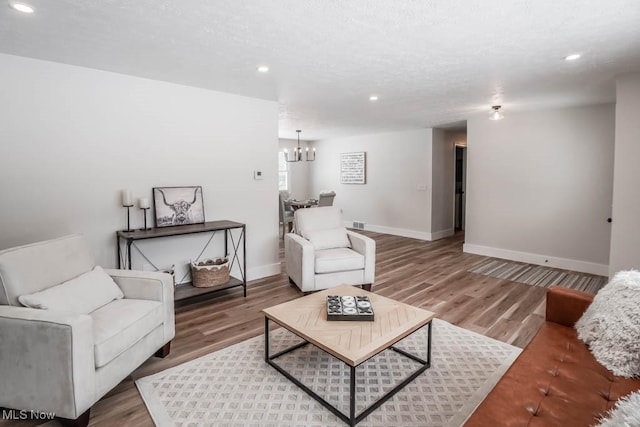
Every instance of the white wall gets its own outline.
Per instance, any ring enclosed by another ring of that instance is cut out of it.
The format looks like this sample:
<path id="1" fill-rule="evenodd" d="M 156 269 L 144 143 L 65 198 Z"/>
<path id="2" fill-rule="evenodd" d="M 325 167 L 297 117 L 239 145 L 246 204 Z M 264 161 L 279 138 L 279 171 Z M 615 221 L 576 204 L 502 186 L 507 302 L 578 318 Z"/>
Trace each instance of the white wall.
<path id="1" fill-rule="evenodd" d="M 454 231 L 454 215 L 453 211 L 454 205 L 455 176 L 454 172 L 455 160 L 455 151 L 453 139 L 449 137 L 448 132 L 441 129 L 433 129 L 432 160 L 432 198 L 431 207 L 432 211 L 431 226 L 432 239 L 436 239 L 453 235 Z"/>
<path id="2" fill-rule="evenodd" d="M 464 251 L 606 275 L 608 271 L 610 227 L 606 220 L 611 214 L 614 135 L 614 105 L 600 105 L 587 107 L 550 110 L 507 115 L 502 121 L 491 121 L 482 116 L 468 121 L 467 217 Z"/>
<path id="3" fill-rule="evenodd" d="M 431 240 L 431 147 L 432 129 L 407 131 L 330 139 L 311 143 L 317 150 L 317 159 L 310 167 L 310 182 L 313 195 L 324 189 L 334 189 L 337 194 L 333 204 L 343 209 L 343 217 L 347 222 L 360 221 L 367 223 L 364 229 Z M 340 153 L 366 151 L 366 169 L 367 181 L 366 185 L 340 184 Z"/>
<path id="4" fill-rule="evenodd" d="M 310 170 L 314 167 L 314 162 L 301 161 L 288 163 L 289 171 L 289 191 L 292 197 L 296 199 L 301 200 L 312 198 L 317 198 L 317 193 L 315 196 L 311 194 L 311 189 L 309 183 Z M 288 148 L 289 156 L 293 160 L 293 151 L 297 146 L 297 140 L 283 139 L 279 139 L 279 151 L 282 151 Z M 309 145 L 307 141 L 300 140 L 300 145 L 303 151 L 303 159 L 307 158 L 305 150 Z"/>
<path id="5" fill-rule="evenodd" d="M 640 157 L 640 74 L 622 76 L 617 82 L 617 95 L 615 133 L 615 161 L 613 195 L 612 229 L 610 261 L 610 275 L 625 269 L 640 269 L 640 197 L 639 193 L 640 177 L 640 168 L 638 164 Z"/>
<path id="6" fill-rule="evenodd" d="M 72 233 L 82 233 L 88 236 L 100 264 L 111 267 L 116 264 L 114 231 L 125 228 L 125 211 L 120 205 L 120 189 L 130 188 L 136 197 L 150 197 L 153 186 L 203 185 L 206 220 L 228 219 L 246 223 L 249 278 L 278 273 L 277 136 L 278 111 L 276 103 L 89 69 L 0 54 L 0 159 L 0 190 L 4 208 L 0 210 L 0 249 Z M 147 244 L 150 257 L 158 264 L 182 263 L 197 256 L 208 236 L 191 236 Z M 141 227 L 141 210 L 132 209 L 133 226 Z M 263 170 L 264 180 L 254 182 L 253 173 L 255 169 Z M 136 257 L 136 268 L 145 262 Z"/>

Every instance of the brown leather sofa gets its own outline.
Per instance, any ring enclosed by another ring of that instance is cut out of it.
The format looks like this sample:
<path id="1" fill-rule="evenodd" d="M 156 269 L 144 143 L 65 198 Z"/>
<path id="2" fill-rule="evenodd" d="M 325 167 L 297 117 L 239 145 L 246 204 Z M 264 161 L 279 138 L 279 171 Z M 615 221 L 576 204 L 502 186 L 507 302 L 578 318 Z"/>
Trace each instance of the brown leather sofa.
<path id="1" fill-rule="evenodd" d="M 490 393 L 466 422 L 464 427 L 489 426 L 559 426 L 563 427 L 584 426 L 593 426 L 605 412 L 611 408 L 620 397 L 640 389 L 640 380 L 615 376 L 595 360 L 584 343 L 577 338 L 577 334 L 573 326 L 593 300 L 594 295 L 570 289 L 555 287 L 547 291 L 546 321 L 532 341 L 521 354 Z"/>

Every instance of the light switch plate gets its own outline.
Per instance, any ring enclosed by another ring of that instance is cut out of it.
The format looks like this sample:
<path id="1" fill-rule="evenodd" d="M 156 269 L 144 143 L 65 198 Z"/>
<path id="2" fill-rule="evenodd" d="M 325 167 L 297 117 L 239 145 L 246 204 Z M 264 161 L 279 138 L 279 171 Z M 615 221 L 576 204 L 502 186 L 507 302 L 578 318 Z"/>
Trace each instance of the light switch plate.
<path id="1" fill-rule="evenodd" d="M 255 172 L 254 170 L 254 180 L 262 180 L 263 178 L 263 176 L 262 171 L 260 171 L 256 170 Z"/>

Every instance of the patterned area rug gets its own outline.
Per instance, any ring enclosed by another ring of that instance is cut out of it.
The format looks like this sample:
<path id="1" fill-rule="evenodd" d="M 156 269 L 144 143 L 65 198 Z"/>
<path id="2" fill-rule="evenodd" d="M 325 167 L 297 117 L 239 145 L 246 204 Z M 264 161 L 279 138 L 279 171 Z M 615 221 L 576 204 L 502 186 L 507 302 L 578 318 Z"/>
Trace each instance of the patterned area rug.
<path id="1" fill-rule="evenodd" d="M 497 259 L 489 259 L 473 267 L 469 271 L 475 273 L 492 277 L 540 287 L 561 286 L 588 292 L 596 294 L 607 282 L 607 277 L 580 273 L 516 262 Z"/>
<path id="2" fill-rule="evenodd" d="M 338 418 L 264 362 L 264 338 L 259 336 L 148 377 L 137 380 L 136 384 L 155 423 L 159 426 L 278 426 L 345 426 Z M 460 426 L 489 392 L 520 353 L 520 349 L 436 319 L 433 323 L 432 364 L 430 368 L 361 422 L 358 426 Z M 279 364 L 331 403 L 348 413 L 349 371 L 343 363 L 309 344 L 276 360 Z M 418 368 L 416 362 L 388 349 L 357 368 L 356 385 L 357 413 Z M 397 347 L 426 358 L 427 329 L 423 328 L 400 342 Z M 300 339 L 282 328 L 271 332 L 272 353 L 296 344 Z"/>

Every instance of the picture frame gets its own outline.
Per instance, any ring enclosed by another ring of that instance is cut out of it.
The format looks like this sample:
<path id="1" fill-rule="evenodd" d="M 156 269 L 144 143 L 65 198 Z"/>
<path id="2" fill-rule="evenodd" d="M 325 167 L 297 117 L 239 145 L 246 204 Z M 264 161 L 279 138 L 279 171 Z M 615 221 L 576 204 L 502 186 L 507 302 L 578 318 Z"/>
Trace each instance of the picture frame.
<path id="1" fill-rule="evenodd" d="M 340 184 L 366 184 L 366 152 L 353 152 L 351 153 L 341 153 L 340 164 Z"/>
<path id="2" fill-rule="evenodd" d="M 202 186 L 185 186 L 181 187 L 153 187 L 153 198 L 155 210 L 155 224 L 156 228 L 204 223 L 205 221 L 203 195 Z"/>

